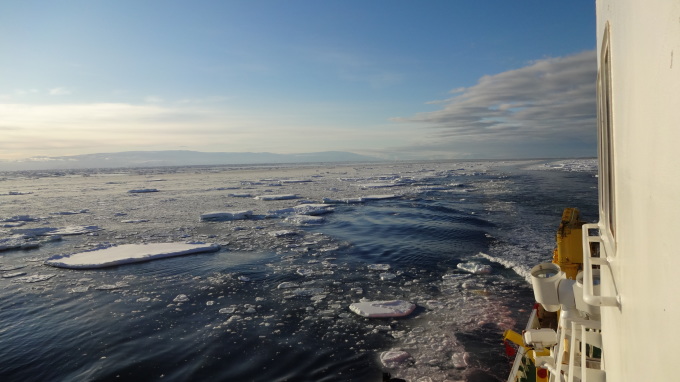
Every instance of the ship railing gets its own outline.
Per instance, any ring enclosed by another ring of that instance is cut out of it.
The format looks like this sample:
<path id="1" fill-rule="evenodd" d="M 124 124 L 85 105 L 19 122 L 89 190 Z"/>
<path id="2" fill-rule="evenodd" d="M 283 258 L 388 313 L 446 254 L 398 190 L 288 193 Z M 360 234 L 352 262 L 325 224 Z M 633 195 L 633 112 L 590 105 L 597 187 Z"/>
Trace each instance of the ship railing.
<path id="1" fill-rule="evenodd" d="M 610 295 L 603 295 L 603 290 L 595 286 L 600 284 L 601 279 L 595 280 L 595 274 L 593 266 L 599 266 L 600 270 L 600 277 L 604 276 L 601 269 L 606 268 L 611 275 L 611 267 L 607 257 L 606 248 L 603 242 L 598 224 L 584 224 L 582 228 L 583 240 L 583 300 L 588 304 L 594 306 L 619 306 L 620 302 L 618 294 Z M 593 253 L 593 244 L 596 244 L 599 250 Z M 613 283 L 613 274 L 612 277 L 612 290 L 616 289 Z M 591 232 L 599 232 L 595 235 L 591 235 Z"/>
<path id="2" fill-rule="evenodd" d="M 519 370 L 523 363 L 527 352 L 527 349 L 521 346 L 520 346 L 517 353 L 510 373 L 507 380 L 509 382 L 516 382 L 521 371 Z M 538 326 L 537 310 L 532 308 L 532 312 L 529 318 L 526 326 L 526 330 L 537 328 Z M 522 373 L 526 373 L 523 370 Z"/>
<path id="3" fill-rule="evenodd" d="M 537 357 L 537 366 L 550 370 L 550 382 L 606 382 L 606 376 L 603 367 L 601 325 L 600 321 L 580 319 L 567 319 L 564 326 L 559 329 L 559 340 L 551 350 L 550 356 Z"/>

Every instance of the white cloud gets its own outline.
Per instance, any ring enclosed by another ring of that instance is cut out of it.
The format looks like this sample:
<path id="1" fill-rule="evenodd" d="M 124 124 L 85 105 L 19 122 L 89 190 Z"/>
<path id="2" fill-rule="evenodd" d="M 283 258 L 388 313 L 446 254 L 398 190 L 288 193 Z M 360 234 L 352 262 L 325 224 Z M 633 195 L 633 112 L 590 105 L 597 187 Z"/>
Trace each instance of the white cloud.
<path id="1" fill-rule="evenodd" d="M 428 146 L 443 148 L 447 142 L 450 148 L 465 143 L 469 149 L 509 156 L 522 156 L 521 151 L 528 150 L 524 156 L 545 155 L 548 147 L 557 155 L 569 155 L 577 144 L 582 151 L 587 146 L 592 150 L 590 155 L 594 155 L 596 110 L 595 103 L 596 59 L 594 50 L 564 57 L 538 60 L 522 68 L 480 78 L 476 85 L 452 90 L 456 95 L 448 100 L 431 102 L 446 105 L 440 110 L 418 114 L 414 116 L 393 119 L 397 121 L 428 126 L 436 130 L 431 144 L 422 144 L 421 150 L 426 151 Z M 536 145 L 536 155 L 532 154 L 530 144 Z"/>
<path id="2" fill-rule="evenodd" d="M 59 87 L 55 88 L 49 89 L 48 93 L 53 96 L 69 95 L 73 92 L 70 89 L 62 87 Z"/>

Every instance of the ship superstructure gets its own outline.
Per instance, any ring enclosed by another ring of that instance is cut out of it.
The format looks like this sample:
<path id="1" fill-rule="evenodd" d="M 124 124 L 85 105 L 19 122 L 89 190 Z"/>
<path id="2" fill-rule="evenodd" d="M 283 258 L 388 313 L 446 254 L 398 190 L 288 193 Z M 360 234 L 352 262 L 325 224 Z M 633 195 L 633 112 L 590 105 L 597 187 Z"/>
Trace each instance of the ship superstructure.
<path id="1" fill-rule="evenodd" d="M 680 374 L 674 367 L 680 351 L 675 349 L 680 342 L 680 287 L 676 270 L 680 269 L 680 253 L 676 242 L 680 232 L 680 85 L 680 0 L 597 0 L 597 20 L 598 72 L 597 82 L 599 182 L 599 221 L 594 224 L 582 224 L 575 209 L 566 209 L 558 233 L 557 254 L 552 262 L 536 265 L 531 273 L 537 303 L 524 333 L 506 332 L 507 339 L 521 346 L 509 380 L 596 381 L 680 381 Z M 560 232 L 565 233 L 569 244 L 559 245 Z"/>

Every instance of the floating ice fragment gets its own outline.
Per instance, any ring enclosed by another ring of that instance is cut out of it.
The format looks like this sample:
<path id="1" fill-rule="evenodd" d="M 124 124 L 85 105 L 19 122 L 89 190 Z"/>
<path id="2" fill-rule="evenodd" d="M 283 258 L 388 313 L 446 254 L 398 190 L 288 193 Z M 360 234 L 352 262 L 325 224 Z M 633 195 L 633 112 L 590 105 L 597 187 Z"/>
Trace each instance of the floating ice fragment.
<path id="1" fill-rule="evenodd" d="M 277 287 L 277 289 L 281 289 L 294 288 L 299 287 L 299 285 L 298 283 L 290 282 L 281 282 Z"/>
<path id="2" fill-rule="evenodd" d="M 0 221 L 5 222 L 30 222 L 37 221 L 40 219 L 39 218 L 28 216 L 30 215 L 17 215 L 12 217 L 6 218 Z"/>
<path id="3" fill-rule="evenodd" d="M 247 219 L 253 215 L 253 211 L 249 210 L 242 210 L 244 211 L 222 212 L 213 212 L 202 214 L 200 217 L 200 221 L 223 221 L 242 220 Z"/>
<path id="4" fill-rule="evenodd" d="M 321 216 L 296 215 L 286 218 L 285 220 L 290 223 L 298 225 L 305 225 L 320 224 L 325 222 L 325 218 Z"/>
<path id="5" fill-rule="evenodd" d="M 326 198 L 322 198 L 323 203 L 328 204 L 342 204 L 359 203 L 363 203 L 364 199 L 360 197 L 356 197 L 358 198 L 344 198 L 340 199 Z"/>
<path id="6" fill-rule="evenodd" d="M 382 200 L 398 198 L 399 196 L 395 194 L 389 194 L 385 195 L 368 195 L 361 198 L 365 201 Z"/>
<path id="7" fill-rule="evenodd" d="M 228 307 L 219 309 L 218 313 L 223 314 L 233 314 L 236 310 L 236 308 L 232 306 L 233 307 Z"/>
<path id="8" fill-rule="evenodd" d="M 135 220 L 122 220 L 121 223 L 140 223 L 147 222 L 150 220 L 144 219 L 137 219 Z"/>
<path id="9" fill-rule="evenodd" d="M 66 211 L 54 212 L 50 214 L 52 215 L 72 215 L 86 213 L 90 211 L 87 209 L 81 209 L 83 210 L 73 211 Z"/>
<path id="10" fill-rule="evenodd" d="M 397 277 L 397 275 L 393 273 L 389 273 L 385 272 L 387 273 L 381 273 L 379 274 L 380 280 L 386 281 L 384 280 L 389 280 L 393 279 Z"/>
<path id="11" fill-rule="evenodd" d="M 231 197 L 246 198 L 252 197 L 252 194 L 248 193 L 231 193 L 227 195 Z"/>
<path id="12" fill-rule="evenodd" d="M 295 194 L 280 194 L 276 195 L 264 195 L 256 196 L 254 199 L 266 201 L 278 200 L 282 200 L 297 199 L 299 195 Z"/>
<path id="13" fill-rule="evenodd" d="M 6 273 L 1 276 L 4 278 L 12 278 L 20 276 L 26 275 L 26 272 L 24 272 L 18 271 L 20 272 L 16 272 Z"/>
<path id="14" fill-rule="evenodd" d="M 301 204 L 293 207 L 295 213 L 299 215 L 309 215 L 313 216 L 325 214 L 329 213 L 334 211 L 332 207 L 326 204 Z"/>
<path id="15" fill-rule="evenodd" d="M 390 265 L 388 264 L 371 264 L 366 267 L 370 270 L 379 271 L 386 271 L 390 269 Z"/>
<path id="16" fill-rule="evenodd" d="M 457 264 L 457 268 L 473 274 L 487 274 L 491 273 L 492 269 L 490 265 L 488 265 L 472 262 L 467 262 L 465 263 L 461 263 Z"/>
<path id="17" fill-rule="evenodd" d="M 177 302 L 179 303 L 184 302 L 188 302 L 189 300 L 188 296 L 187 296 L 184 294 L 178 294 L 173 300 L 173 302 Z"/>
<path id="18" fill-rule="evenodd" d="M 150 297 L 141 297 L 136 300 L 138 302 L 149 302 L 151 300 Z"/>
<path id="19" fill-rule="evenodd" d="M 251 279 L 249 277 L 241 275 L 241 276 L 238 277 L 238 280 L 244 282 L 249 282 Z"/>
<path id="20" fill-rule="evenodd" d="M 392 350 L 381 353 L 380 358 L 381 362 L 385 367 L 390 368 L 394 368 L 411 360 L 411 355 L 405 351 L 395 350 Z"/>
<path id="21" fill-rule="evenodd" d="M 153 188 L 148 188 L 144 189 L 133 189 L 128 191 L 128 193 L 148 193 L 157 192 L 160 190 Z"/>
<path id="22" fill-rule="evenodd" d="M 392 300 L 388 301 L 368 301 L 356 303 L 352 303 L 349 307 L 351 311 L 361 316 L 373 318 L 382 317 L 401 317 L 409 315 L 416 308 L 415 304 L 401 300 Z"/>
<path id="23" fill-rule="evenodd" d="M 59 228 L 48 227 L 12 230 L 14 233 L 23 234 L 33 236 L 60 235 L 77 235 L 90 233 L 95 232 L 102 229 L 97 226 L 67 226 Z"/>
<path id="24" fill-rule="evenodd" d="M 297 232 L 289 230 L 281 230 L 277 231 L 272 231 L 268 232 L 268 235 L 275 237 L 295 236 L 296 234 L 297 236 Z"/>
<path id="25" fill-rule="evenodd" d="M 89 251 L 67 255 L 59 255 L 51 257 L 45 261 L 45 264 L 57 267 L 77 269 L 99 268 L 176 256 L 205 252 L 210 252 L 219 250 L 220 246 L 216 244 L 188 243 L 157 243 L 155 244 L 129 244 L 99 248 Z"/>
<path id="26" fill-rule="evenodd" d="M 36 274 L 38 275 L 34 275 L 21 277 L 14 279 L 15 282 L 32 283 L 44 281 L 48 280 L 55 276 L 55 274 Z"/>

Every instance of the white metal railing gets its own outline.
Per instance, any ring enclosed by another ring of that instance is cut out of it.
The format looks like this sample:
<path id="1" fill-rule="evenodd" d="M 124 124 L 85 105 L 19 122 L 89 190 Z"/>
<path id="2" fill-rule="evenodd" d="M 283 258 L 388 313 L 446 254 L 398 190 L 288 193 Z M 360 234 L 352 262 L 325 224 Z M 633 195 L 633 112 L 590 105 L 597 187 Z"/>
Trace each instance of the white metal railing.
<path id="1" fill-rule="evenodd" d="M 600 295 L 595 295 L 594 290 L 594 280 L 593 265 L 599 265 L 601 268 L 600 275 L 602 275 L 602 268 L 607 268 L 611 272 L 611 267 L 607 259 L 605 247 L 600 235 L 590 235 L 589 230 L 599 230 L 598 224 L 585 224 L 582 226 L 583 242 L 583 300 L 588 304 L 595 306 L 619 306 L 620 303 L 618 295 L 610 296 L 603 296 L 600 288 Z M 592 256 L 591 243 L 598 243 L 599 247 L 599 256 L 595 257 Z"/>

